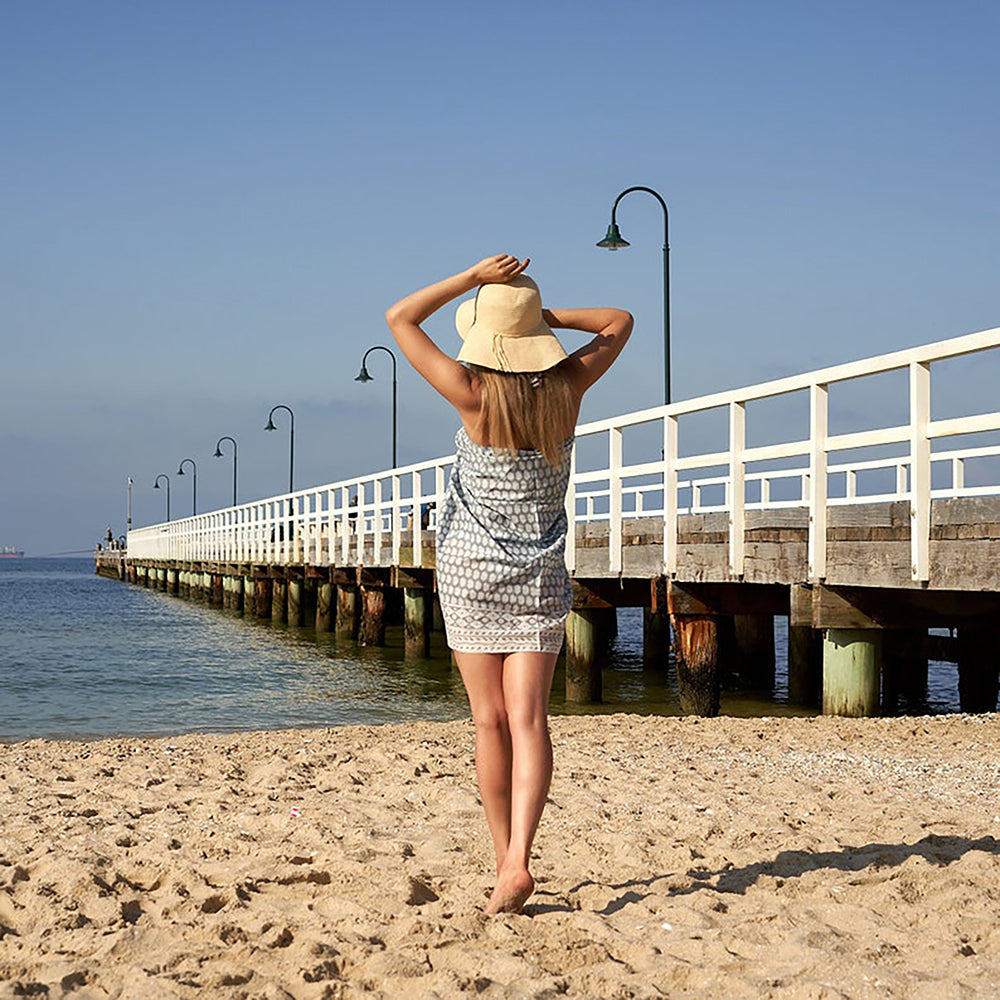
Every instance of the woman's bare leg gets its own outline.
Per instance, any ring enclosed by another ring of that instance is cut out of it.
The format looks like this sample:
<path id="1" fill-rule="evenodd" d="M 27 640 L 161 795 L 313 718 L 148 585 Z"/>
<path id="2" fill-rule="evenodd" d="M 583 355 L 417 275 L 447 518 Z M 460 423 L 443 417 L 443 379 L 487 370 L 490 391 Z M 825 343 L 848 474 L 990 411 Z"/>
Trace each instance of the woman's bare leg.
<path id="1" fill-rule="evenodd" d="M 494 845 L 498 873 L 506 857 L 511 833 L 511 779 L 512 757 L 511 738 L 504 701 L 503 673 L 504 661 L 501 654 L 480 654 L 456 652 L 455 657 L 468 695 L 476 731 L 476 766 L 481 798 Z"/>
<path id="2" fill-rule="evenodd" d="M 552 750 L 548 727 L 548 703 L 557 654 L 535 653 L 509 653 L 503 658 L 502 687 L 511 747 L 510 823 L 508 849 L 500 867 L 497 884 L 487 907 L 487 913 L 518 912 L 535 887 L 528 866 L 531 848 L 546 800 L 552 773 Z"/>

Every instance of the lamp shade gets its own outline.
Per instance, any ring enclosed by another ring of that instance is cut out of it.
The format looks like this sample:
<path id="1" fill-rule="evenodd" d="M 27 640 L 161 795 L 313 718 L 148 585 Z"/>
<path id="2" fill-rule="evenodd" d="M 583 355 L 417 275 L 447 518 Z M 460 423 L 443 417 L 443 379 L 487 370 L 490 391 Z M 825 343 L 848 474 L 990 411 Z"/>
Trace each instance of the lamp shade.
<path id="1" fill-rule="evenodd" d="M 354 380 L 364 383 L 368 382 L 373 380 L 373 379 L 368 372 L 366 367 L 363 363 L 359 374 Z"/>
<path id="2" fill-rule="evenodd" d="M 623 238 L 616 223 L 610 223 L 605 237 L 595 245 L 598 247 L 614 250 L 621 248 L 629 247 L 630 243 Z"/>

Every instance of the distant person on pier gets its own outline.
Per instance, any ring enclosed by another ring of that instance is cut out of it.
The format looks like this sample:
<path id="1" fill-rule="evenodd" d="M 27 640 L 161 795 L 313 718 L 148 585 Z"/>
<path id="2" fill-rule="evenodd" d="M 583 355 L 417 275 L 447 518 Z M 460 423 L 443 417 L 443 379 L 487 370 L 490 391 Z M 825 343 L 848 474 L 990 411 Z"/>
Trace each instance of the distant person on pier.
<path id="1" fill-rule="evenodd" d="M 476 762 L 481 796 L 496 855 L 497 878 L 486 912 L 519 912 L 535 886 L 527 864 L 551 780 L 552 753 L 547 714 L 553 674 L 571 604 L 571 590 L 564 559 L 566 524 L 565 500 L 574 432 L 583 393 L 607 371 L 631 335 L 632 316 L 615 308 L 543 310 L 538 286 L 523 273 L 529 262 L 501 253 L 408 296 L 387 310 L 386 318 L 396 341 L 415 369 L 456 408 L 462 424 L 456 437 L 457 455 L 442 509 L 438 512 L 437 581 L 446 632 L 467 692 L 476 729 Z M 441 350 L 420 325 L 445 304 L 473 290 L 475 294 L 460 305 L 454 319 L 464 343 L 455 360 Z M 568 356 L 551 328 L 577 330 L 594 335 L 588 343 Z"/>

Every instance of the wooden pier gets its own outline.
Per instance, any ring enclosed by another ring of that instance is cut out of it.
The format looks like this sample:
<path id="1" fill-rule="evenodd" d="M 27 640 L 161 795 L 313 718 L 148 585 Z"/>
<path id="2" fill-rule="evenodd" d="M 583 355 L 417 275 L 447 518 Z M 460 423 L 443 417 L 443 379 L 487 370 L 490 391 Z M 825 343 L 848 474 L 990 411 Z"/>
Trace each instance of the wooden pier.
<path id="1" fill-rule="evenodd" d="M 996 709 L 1000 660 L 1000 411 L 934 420 L 930 406 L 934 363 L 1000 348 L 1000 330 L 990 330 L 879 357 L 582 425 L 578 428 L 566 511 L 571 523 L 565 558 L 574 583 L 574 605 L 566 629 L 567 700 L 585 702 L 600 699 L 600 664 L 619 606 L 645 607 L 646 656 L 665 659 L 672 630 L 684 711 L 710 715 L 718 711 L 720 664 L 736 668 L 743 686 L 767 690 L 774 678 L 774 615 L 789 616 L 789 698 L 840 715 L 870 715 L 892 710 L 899 692 L 926 685 L 928 657 L 958 662 L 960 705 L 965 712 Z M 98 571 L 181 595 L 197 595 L 247 614 L 356 635 L 362 643 L 382 643 L 388 592 L 402 590 L 407 653 L 424 656 L 434 616 L 436 524 L 453 455 L 129 532 L 126 558 L 99 553 Z M 905 374 L 907 423 L 857 432 L 830 434 L 830 387 L 899 370 Z M 753 444 L 759 404 L 775 400 L 807 402 L 808 418 L 800 432 L 790 420 L 781 441 Z M 689 418 L 717 410 L 725 415 L 725 440 L 708 443 Z M 952 636 L 927 634 L 945 627 Z"/>

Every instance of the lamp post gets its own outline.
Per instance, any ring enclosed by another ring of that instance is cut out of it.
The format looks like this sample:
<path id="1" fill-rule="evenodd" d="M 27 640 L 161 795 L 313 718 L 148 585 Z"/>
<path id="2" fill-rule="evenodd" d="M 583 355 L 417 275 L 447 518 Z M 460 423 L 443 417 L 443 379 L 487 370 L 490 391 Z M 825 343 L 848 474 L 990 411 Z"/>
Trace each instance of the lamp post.
<path id="1" fill-rule="evenodd" d="M 166 520 L 168 523 L 171 519 L 170 510 L 170 478 L 165 474 L 160 474 L 155 478 L 153 489 L 160 489 L 160 479 L 164 479 L 166 482 Z"/>
<path id="2" fill-rule="evenodd" d="M 192 505 L 192 516 L 197 515 L 197 466 L 195 461 L 189 458 L 185 458 L 180 462 L 177 474 L 179 477 L 185 475 L 183 467 L 186 462 L 192 464 L 193 480 Z"/>
<path id="3" fill-rule="evenodd" d="M 374 380 L 367 370 L 366 363 L 368 356 L 374 351 L 384 351 L 391 357 L 393 374 L 392 389 L 392 468 L 397 468 L 397 363 L 395 355 L 389 348 L 378 345 L 368 349 L 364 355 L 360 372 L 355 380 L 364 383 Z"/>
<path id="4" fill-rule="evenodd" d="M 127 532 L 131 530 L 132 516 L 132 493 L 133 479 L 131 476 L 127 476 L 127 482 L 126 487 L 127 497 L 126 512 L 127 516 L 126 520 L 127 528 Z"/>
<path id="5" fill-rule="evenodd" d="M 596 246 L 612 250 L 631 246 L 621 235 L 616 222 L 616 210 L 623 197 L 635 191 L 647 192 L 659 202 L 663 210 L 664 218 L 663 269 L 664 355 L 664 402 L 668 405 L 671 401 L 670 355 L 670 294 L 669 271 L 669 217 L 668 208 L 663 198 L 652 188 L 641 186 L 633 186 L 621 192 L 614 201 L 611 214 L 611 221 L 605 236 Z"/>
<path id="6" fill-rule="evenodd" d="M 232 504 L 235 508 L 237 504 L 237 443 L 234 438 L 228 436 L 224 436 L 219 438 L 213 457 L 219 458 L 223 457 L 220 446 L 223 441 L 230 441 L 233 445 L 233 500 Z"/>
<path id="7" fill-rule="evenodd" d="M 281 409 L 286 411 L 290 417 L 289 489 L 289 493 L 293 492 L 294 445 L 294 415 L 292 410 L 287 406 L 283 404 L 279 404 L 271 408 L 265 430 L 270 431 L 278 430 L 272 419 L 275 411 Z"/>

